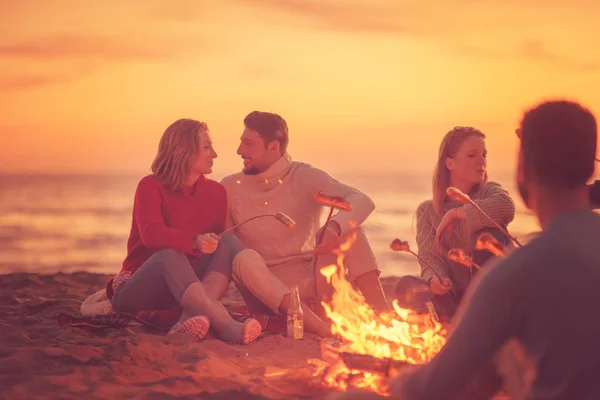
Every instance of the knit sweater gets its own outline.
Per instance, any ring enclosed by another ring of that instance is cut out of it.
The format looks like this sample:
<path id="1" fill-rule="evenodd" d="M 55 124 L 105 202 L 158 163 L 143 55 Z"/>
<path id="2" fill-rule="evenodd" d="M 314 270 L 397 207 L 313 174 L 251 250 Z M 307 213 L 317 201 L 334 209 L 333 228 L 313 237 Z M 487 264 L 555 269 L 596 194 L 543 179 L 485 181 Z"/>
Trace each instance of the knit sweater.
<path id="1" fill-rule="evenodd" d="M 416 239 L 419 255 L 426 263 L 421 262 L 421 278 L 428 282 L 434 275 L 432 268 L 442 277 L 450 279 L 457 290 L 462 290 L 468 283 L 468 269 L 463 266 L 459 266 L 449 260 L 436 249 L 434 244 L 436 231 L 441 219 L 434 211 L 432 199 L 420 204 L 417 210 L 417 232 Z M 495 182 L 487 182 L 479 196 L 473 195 L 474 202 L 494 221 L 502 226 L 506 226 L 513 221 L 515 214 L 515 205 L 508 192 Z M 479 213 L 472 204 L 462 205 L 465 213 L 466 231 L 472 233 L 487 227 L 495 227 L 490 221 Z M 444 213 L 461 205 L 447 199 L 444 204 Z M 460 248 L 469 248 L 470 242 L 465 242 L 463 238 Z M 457 224 L 457 232 L 461 224 Z M 455 234 L 455 239 L 459 235 Z"/>
<path id="2" fill-rule="evenodd" d="M 122 266 L 122 270 L 115 278 L 110 280 L 107 286 L 107 294 L 110 299 L 114 290 L 143 265 L 145 261 L 157 251 L 163 249 L 173 249 L 178 250 L 185 254 L 191 262 L 202 254 L 194 248 L 194 238 L 198 235 L 208 233 L 220 233 L 224 228 L 227 207 L 225 190 L 219 183 L 201 176 L 192 186 L 174 191 L 170 189 L 154 175 L 149 175 L 140 180 L 135 193 L 131 230 L 127 245 L 127 254 Z"/>
<path id="3" fill-rule="evenodd" d="M 263 218 L 252 221 L 239 227 L 236 233 L 245 247 L 253 249 L 259 253 L 270 267 L 300 261 L 310 261 L 314 256 L 315 237 L 319 228 L 325 207 L 315 201 L 314 196 L 320 192 L 326 195 L 343 197 L 352 207 L 352 212 L 338 211 L 331 219 L 339 224 L 343 236 L 353 227 L 362 224 L 375 207 L 371 199 L 360 191 L 334 179 L 325 172 L 306 163 L 296 162 L 286 153 L 265 172 L 255 175 L 249 175 L 238 173 L 224 178 L 221 183 L 226 187 L 229 207 L 229 219 L 228 226 L 234 225 L 253 217 L 264 214 L 273 214 L 283 212 L 292 218 L 296 224 L 294 228 L 289 228 L 273 218 Z"/>

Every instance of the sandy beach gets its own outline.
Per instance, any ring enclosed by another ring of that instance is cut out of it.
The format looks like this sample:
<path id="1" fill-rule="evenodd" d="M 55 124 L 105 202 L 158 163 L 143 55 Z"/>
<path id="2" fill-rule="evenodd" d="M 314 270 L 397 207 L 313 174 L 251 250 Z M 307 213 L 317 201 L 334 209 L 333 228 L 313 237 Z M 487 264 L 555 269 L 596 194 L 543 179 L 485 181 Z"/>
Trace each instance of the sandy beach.
<path id="1" fill-rule="evenodd" d="M 79 328 L 59 325 L 57 317 L 61 312 L 78 317 L 80 304 L 88 296 L 101 288 L 110 276 L 82 272 L 71 274 L 44 275 L 19 273 L 0 276 L 0 398 L 13 399 L 59 398 L 63 399 L 164 398 L 266 399 L 323 398 L 331 394 L 331 390 L 325 390 L 311 377 L 308 359 L 320 357 L 320 340 L 316 335 L 308 334 L 300 341 L 265 332 L 255 343 L 245 346 L 227 344 L 213 338 L 196 341 L 184 335 L 167 335 L 149 331 L 140 326 L 120 329 L 107 328 L 93 332 Z M 241 298 L 233 285 L 222 302 L 229 307 L 241 304 Z M 396 279 L 387 278 L 382 282 L 387 295 L 391 294 Z"/>

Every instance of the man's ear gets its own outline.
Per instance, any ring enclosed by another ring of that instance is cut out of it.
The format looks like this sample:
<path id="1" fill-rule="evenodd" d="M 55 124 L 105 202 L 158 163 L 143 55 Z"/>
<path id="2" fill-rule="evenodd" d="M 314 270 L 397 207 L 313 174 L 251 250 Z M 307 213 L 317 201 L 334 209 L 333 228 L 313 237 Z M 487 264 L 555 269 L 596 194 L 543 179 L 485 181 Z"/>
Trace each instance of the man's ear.
<path id="1" fill-rule="evenodd" d="M 454 160 L 452 158 L 448 157 L 446 157 L 445 160 L 445 165 L 449 171 L 453 171 L 454 167 Z"/>
<path id="2" fill-rule="evenodd" d="M 272 141 L 267 144 L 267 150 L 270 152 L 274 152 L 279 153 L 280 151 L 280 145 L 279 141 L 275 140 Z"/>

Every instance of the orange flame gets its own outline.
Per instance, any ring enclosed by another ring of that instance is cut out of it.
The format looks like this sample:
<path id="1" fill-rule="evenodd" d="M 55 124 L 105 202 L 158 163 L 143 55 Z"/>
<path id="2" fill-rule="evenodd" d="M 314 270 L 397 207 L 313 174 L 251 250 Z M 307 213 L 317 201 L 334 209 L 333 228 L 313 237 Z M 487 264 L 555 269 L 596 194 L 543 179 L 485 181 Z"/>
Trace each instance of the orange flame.
<path id="1" fill-rule="evenodd" d="M 363 296 L 354 290 L 351 284 L 345 279 L 344 252 L 351 246 L 356 236 L 352 235 L 336 252 L 338 257 L 337 264 L 322 268 L 321 272 L 335 290 L 330 303 L 321 302 L 332 324 L 332 333 L 342 338 L 343 342 L 338 352 L 369 355 L 376 358 L 402 361 L 412 364 L 421 364 L 431 360 L 445 344 L 447 332 L 444 327 L 428 315 L 418 314 L 411 310 L 401 308 L 394 299 L 392 311 L 376 312 L 367 304 Z M 326 386 L 345 390 L 350 386 L 367 389 L 383 394 L 388 394 L 387 378 L 383 374 L 351 369 L 339 358 L 330 360 L 330 365 L 324 374 L 324 382 Z"/>

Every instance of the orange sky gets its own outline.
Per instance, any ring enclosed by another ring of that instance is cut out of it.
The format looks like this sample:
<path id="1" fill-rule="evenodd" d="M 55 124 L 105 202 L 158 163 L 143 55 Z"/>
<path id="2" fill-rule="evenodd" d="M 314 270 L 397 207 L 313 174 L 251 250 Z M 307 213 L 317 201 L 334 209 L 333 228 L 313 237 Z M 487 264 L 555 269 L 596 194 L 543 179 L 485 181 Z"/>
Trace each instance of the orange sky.
<path id="1" fill-rule="evenodd" d="M 130 172 L 147 171 L 161 134 L 170 123 L 183 116 L 207 121 L 220 156 L 216 170 L 236 171 L 241 165 L 235 153 L 245 114 L 255 109 L 278 112 L 289 122 L 292 157 L 335 169 L 431 167 L 442 135 L 454 125 L 474 125 L 487 133 L 491 168 L 512 167 L 517 143 L 513 133 L 523 109 L 541 99 L 558 96 L 579 100 L 600 116 L 600 55 L 598 48 L 600 5 L 594 0 L 565 2 L 524 0 L 520 1 L 376 0 L 366 1 L 324 0 L 299 0 L 105 1 L 100 2 L 15 0 L 0 2 L 0 154 L 2 171 L 63 172 Z"/>

